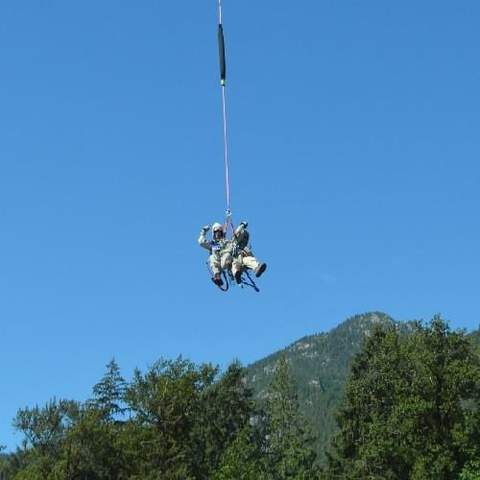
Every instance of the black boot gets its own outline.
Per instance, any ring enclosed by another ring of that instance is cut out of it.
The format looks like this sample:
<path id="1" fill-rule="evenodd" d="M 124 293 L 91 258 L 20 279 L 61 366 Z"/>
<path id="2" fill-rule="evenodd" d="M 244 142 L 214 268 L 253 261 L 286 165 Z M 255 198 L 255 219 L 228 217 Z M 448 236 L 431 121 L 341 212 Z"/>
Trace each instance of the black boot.
<path id="1" fill-rule="evenodd" d="M 266 263 L 261 263 L 255 270 L 255 274 L 257 278 L 261 276 L 265 271 L 267 267 Z"/>
<path id="2" fill-rule="evenodd" d="M 223 286 L 223 281 L 220 274 L 219 275 L 218 273 L 213 276 L 212 281 L 219 287 Z"/>
<path id="3" fill-rule="evenodd" d="M 241 284 L 242 282 L 242 270 L 240 269 L 238 270 L 237 270 L 234 276 L 237 284 Z"/>

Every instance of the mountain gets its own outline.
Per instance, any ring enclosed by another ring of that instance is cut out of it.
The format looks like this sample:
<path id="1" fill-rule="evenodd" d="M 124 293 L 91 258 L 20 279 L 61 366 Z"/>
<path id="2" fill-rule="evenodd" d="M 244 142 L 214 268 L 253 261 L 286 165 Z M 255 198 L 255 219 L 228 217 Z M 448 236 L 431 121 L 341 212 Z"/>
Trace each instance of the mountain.
<path id="1" fill-rule="evenodd" d="M 305 337 L 295 342 L 286 348 L 250 365 L 248 369 L 247 380 L 254 390 L 256 398 L 264 398 L 278 359 L 284 354 L 287 358 L 291 368 L 291 372 L 297 386 L 300 404 L 303 412 L 313 427 L 314 432 L 319 436 L 316 448 L 321 460 L 325 457 L 325 451 L 335 430 L 335 413 L 341 401 L 352 358 L 360 351 L 365 338 L 377 324 L 388 325 L 399 324 L 386 314 L 379 312 L 374 312 L 355 316 L 347 320 L 329 332 Z"/>
<path id="2" fill-rule="evenodd" d="M 316 449 L 320 459 L 325 459 L 325 452 L 336 429 L 335 414 L 341 402 L 352 359 L 360 350 L 365 339 L 376 325 L 394 325 L 408 333 L 410 322 L 397 322 L 385 313 L 379 312 L 372 312 L 351 317 L 329 332 L 304 337 L 284 349 L 250 365 L 247 370 L 247 381 L 254 390 L 256 398 L 264 399 L 278 360 L 283 354 L 287 357 L 293 378 L 296 384 L 301 408 L 318 438 Z M 469 334 L 472 343 L 480 355 L 480 329 Z"/>

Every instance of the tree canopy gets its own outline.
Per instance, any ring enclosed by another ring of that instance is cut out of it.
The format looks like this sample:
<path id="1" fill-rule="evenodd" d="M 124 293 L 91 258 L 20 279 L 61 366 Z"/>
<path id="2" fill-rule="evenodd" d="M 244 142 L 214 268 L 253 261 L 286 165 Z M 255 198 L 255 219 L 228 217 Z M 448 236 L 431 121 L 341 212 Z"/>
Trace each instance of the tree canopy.
<path id="1" fill-rule="evenodd" d="M 174 360 L 161 359 L 144 371 L 135 370 L 130 380 L 126 381 L 114 359 L 108 363 L 104 376 L 93 386 L 91 398 L 84 402 L 54 398 L 44 405 L 19 409 L 13 425 L 24 437 L 16 453 L 0 454 L 0 480 L 341 480 L 480 480 L 480 360 L 475 339 L 461 331 L 454 331 L 438 316 L 428 323 L 418 322 L 400 325 L 393 322 L 378 322 L 376 327 L 365 331 L 366 339 L 359 353 L 354 356 L 341 405 L 337 412 L 337 432 L 328 450 L 326 464 L 317 456 L 316 441 L 320 432 L 303 414 L 299 398 L 298 377 L 293 376 L 292 357 L 286 353 L 279 355 L 271 368 L 270 382 L 262 388 L 262 396 L 255 397 L 248 381 L 247 370 L 235 361 L 223 371 L 213 364 L 196 364 L 181 357 Z"/>
<path id="2" fill-rule="evenodd" d="M 480 382 L 480 365 L 478 357 L 472 350 L 470 342 L 462 332 L 452 332 L 444 321 L 438 315 L 427 326 L 417 322 L 406 335 L 394 326 L 375 330 L 366 342 L 362 351 L 355 359 L 347 385 L 345 398 L 338 414 L 339 432 L 334 441 L 326 478 L 350 479 L 367 478 L 376 479 L 453 480 L 474 470 L 480 454 L 480 424 L 479 420 Z"/>

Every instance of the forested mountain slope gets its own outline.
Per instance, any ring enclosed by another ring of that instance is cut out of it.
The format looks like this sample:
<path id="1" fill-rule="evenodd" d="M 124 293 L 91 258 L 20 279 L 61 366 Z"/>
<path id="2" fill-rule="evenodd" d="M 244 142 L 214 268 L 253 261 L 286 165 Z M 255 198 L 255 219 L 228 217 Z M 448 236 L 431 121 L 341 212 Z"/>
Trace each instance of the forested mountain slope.
<path id="1" fill-rule="evenodd" d="M 317 446 L 318 453 L 323 456 L 332 434 L 335 430 L 335 423 L 334 414 L 341 400 L 349 370 L 350 363 L 354 355 L 359 352 L 365 338 L 377 324 L 395 324 L 394 320 L 386 314 L 378 312 L 353 316 L 329 332 L 305 337 L 295 342 L 286 348 L 267 357 L 253 364 L 248 367 L 248 380 L 258 397 L 264 397 L 268 385 L 271 380 L 276 362 L 284 354 L 288 359 L 292 374 L 298 388 L 299 399 L 304 413 L 310 421 L 313 428 L 319 439 Z"/>
<path id="2" fill-rule="evenodd" d="M 396 324 L 402 330 L 408 330 L 410 324 L 397 322 L 385 313 L 373 312 L 351 317 L 329 332 L 304 337 L 286 348 L 250 365 L 248 369 L 248 380 L 258 398 L 263 398 L 273 374 L 276 362 L 284 354 L 288 359 L 292 374 L 297 386 L 301 407 L 319 439 L 316 448 L 320 458 L 324 458 L 325 451 L 336 428 L 335 413 L 340 403 L 352 359 L 360 350 L 364 340 L 376 325 Z M 469 336 L 480 352 L 480 331 L 475 331 Z"/>

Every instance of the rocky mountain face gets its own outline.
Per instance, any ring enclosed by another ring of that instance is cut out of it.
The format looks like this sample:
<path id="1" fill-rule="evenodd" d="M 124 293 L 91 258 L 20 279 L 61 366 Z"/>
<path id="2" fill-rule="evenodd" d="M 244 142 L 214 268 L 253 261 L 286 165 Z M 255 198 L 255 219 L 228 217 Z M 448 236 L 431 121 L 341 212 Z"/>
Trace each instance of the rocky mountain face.
<path id="1" fill-rule="evenodd" d="M 316 448 L 321 458 L 324 458 L 326 448 L 335 430 L 335 412 L 340 404 L 349 371 L 350 363 L 355 354 L 359 352 L 365 339 L 377 324 L 390 325 L 396 323 L 392 318 L 382 312 L 372 312 L 350 318 L 329 332 L 305 337 L 295 342 L 286 348 L 267 357 L 249 366 L 248 371 L 248 380 L 258 398 L 264 398 L 278 359 L 283 355 L 287 357 L 291 370 L 292 375 L 297 385 L 299 398 L 302 409 L 318 437 Z"/>

